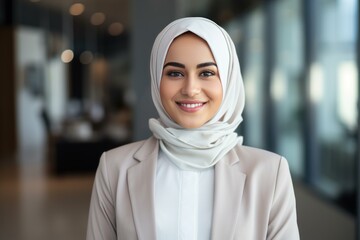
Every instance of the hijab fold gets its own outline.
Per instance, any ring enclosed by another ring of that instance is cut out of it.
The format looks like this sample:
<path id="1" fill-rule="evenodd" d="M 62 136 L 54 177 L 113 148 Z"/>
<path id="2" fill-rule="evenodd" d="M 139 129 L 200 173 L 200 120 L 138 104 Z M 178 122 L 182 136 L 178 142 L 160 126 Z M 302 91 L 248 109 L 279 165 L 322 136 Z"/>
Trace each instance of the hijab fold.
<path id="1" fill-rule="evenodd" d="M 155 138 L 159 139 L 161 149 L 171 161 L 184 170 L 201 170 L 213 166 L 220 160 L 237 144 L 242 144 L 242 137 L 239 137 L 235 131 L 242 120 L 241 114 L 243 110 L 245 101 L 245 96 L 242 77 L 241 78 L 240 67 L 235 47 L 230 37 L 225 30 L 209 19 L 198 17 L 190 17 L 176 20 L 164 28 L 157 37 L 152 48 L 150 64 L 152 98 L 159 115 L 159 119 L 149 119 L 149 127 Z M 193 129 L 185 129 L 172 120 L 162 105 L 160 95 L 160 84 L 164 62 L 170 45 L 174 39 L 185 32 L 191 32 L 203 39 L 207 42 L 212 52 L 217 65 L 221 81 L 223 92 L 223 97 L 221 106 L 215 116 L 208 122 L 199 128 Z"/>

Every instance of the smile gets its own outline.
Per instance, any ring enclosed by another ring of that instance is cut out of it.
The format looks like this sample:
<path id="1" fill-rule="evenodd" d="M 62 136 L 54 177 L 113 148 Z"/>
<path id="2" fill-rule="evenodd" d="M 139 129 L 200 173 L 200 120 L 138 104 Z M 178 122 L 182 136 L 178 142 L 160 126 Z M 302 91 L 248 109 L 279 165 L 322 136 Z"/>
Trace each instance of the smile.
<path id="1" fill-rule="evenodd" d="M 190 113 L 194 113 L 198 111 L 203 108 L 206 103 L 207 102 L 177 102 L 177 104 L 181 110 Z"/>
<path id="2" fill-rule="evenodd" d="M 186 103 L 180 103 L 179 102 L 180 106 L 188 108 L 195 108 L 200 107 L 204 105 L 204 103 L 190 103 L 192 104 Z"/>

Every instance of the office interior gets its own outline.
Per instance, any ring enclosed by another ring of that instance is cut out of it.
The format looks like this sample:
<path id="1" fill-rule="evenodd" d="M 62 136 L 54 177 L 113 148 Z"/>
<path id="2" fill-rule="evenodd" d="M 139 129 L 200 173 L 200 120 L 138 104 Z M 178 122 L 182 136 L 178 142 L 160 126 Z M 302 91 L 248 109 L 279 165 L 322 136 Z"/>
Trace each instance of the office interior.
<path id="1" fill-rule="evenodd" d="M 100 155 L 104 150 L 149 137 L 148 118 L 158 117 L 150 96 L 149 58 L 152 45 L 157 33 L 170 21 L 184 16 L 203 16 L 212 19 L 228 31 L 236 45 L 246 92 L 246 104 L 238 134 L 244 136 L 244 144 L 273 151 L 285 156 L 289 163 L 294 185 L 297 202 L 298 221 L 301 238 L 308 240 L 345 240 L 360 239 L 359 199 L 359 90 L 359 3 L 354 0 L 139 0 L 0 0 L 0 217 L 0 239 L 22 240 L 63 239 L 85 239 L 88 210 L 93 180 Z"/>

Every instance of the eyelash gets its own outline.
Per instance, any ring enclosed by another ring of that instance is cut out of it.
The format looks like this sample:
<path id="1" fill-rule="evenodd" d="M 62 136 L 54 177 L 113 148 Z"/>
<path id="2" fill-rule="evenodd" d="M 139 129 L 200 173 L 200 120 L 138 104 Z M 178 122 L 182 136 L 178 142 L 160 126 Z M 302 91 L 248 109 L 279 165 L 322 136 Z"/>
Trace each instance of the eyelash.
<path id="1" fill-rule="evenodd" d="M 178 71 L 168 71 L 166 74 L 167 76 L 176 78 L 177 77 L 184 76 L 184 74 Z"/>
<path id="2" fill-rule="evenodd" d="M 183 73 L 178 71 L 173 71 L 171 70 L 167 72 L 166 73 L 167 76 L 176 78 L 179 77 L 183 77 L 184 75 Z M 200 73 L 200 77 L 206 77 L 204 78 L 210 77 L 215 75 L 215 72 L 207 70 L 205 70 Z"/>
<path id="3" fill-rule="evenodd" d="M 207 70 L 202 72 L 201 73 L 200 75 L 204 77 L 210 77 L 215 75 L 215 72 Z"/>

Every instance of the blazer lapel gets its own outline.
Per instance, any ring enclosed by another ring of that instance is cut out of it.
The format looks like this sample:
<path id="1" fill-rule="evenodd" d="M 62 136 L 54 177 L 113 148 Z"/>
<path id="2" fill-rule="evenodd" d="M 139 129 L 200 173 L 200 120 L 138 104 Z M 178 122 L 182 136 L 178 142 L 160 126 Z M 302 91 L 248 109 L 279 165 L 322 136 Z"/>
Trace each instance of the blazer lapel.
<path id="1" fill-rule="evenodd" d="M 234 239 L 236 225 L 239 214 L 242 197 L 246 176 L 239 168 L 238 162 L 239 158 L 233 149 L 224 158 L 215 165 L 215 182 L 214 203 L 214 207 L 212 227 L 212 240 Z"/>
<path id="2" fill-rule="evenodd" d="M 140 161 L 139 163 L 128 169 L 128 178 L 127 176 L 130 197 L 136 230 L 138 235 L 138 239 L 143 239 L 156 240 L 156 234 L 154 200 L 154 186 L 156 170 L 156 165 L 158 154 L 158 144 L 156 140 L 151 138 L 145 142 L 143 146 L 133 157 Z"/>

